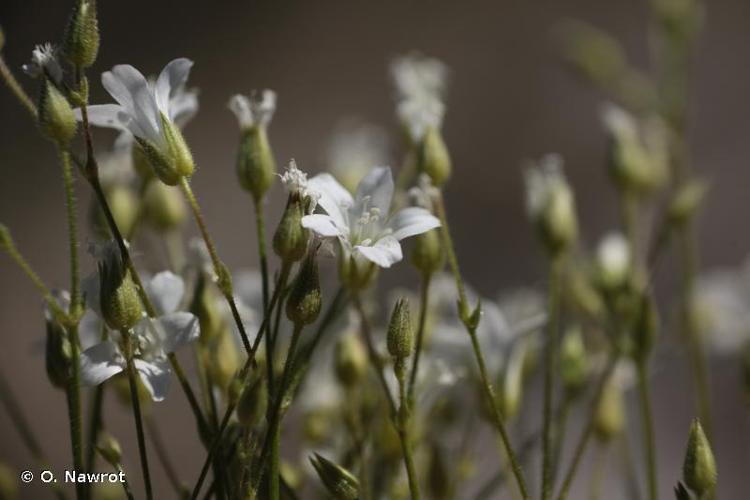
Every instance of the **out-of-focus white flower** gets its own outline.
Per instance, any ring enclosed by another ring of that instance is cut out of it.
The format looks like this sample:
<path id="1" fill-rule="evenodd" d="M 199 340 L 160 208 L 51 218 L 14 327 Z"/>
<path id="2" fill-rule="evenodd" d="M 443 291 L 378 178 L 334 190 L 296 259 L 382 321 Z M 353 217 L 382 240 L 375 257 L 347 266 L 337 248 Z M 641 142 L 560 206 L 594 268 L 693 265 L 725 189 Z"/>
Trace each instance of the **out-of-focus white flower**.
<path id="1" fill-rule="evenodd" d="M 298 168 L 295 160 L 292 158 L 285 172 L 280 176 L 282 182 L 288 193 L 298 196 L 301 199 L 308 199 L 312 204 L 306 208 L 310 211 L 314 211 L 318 199 L 320 195 L 311 184 L 306 173 Z"/>
<path id="2" fill-rule="evenodd" d="M 388 159 L 388 141 L 386 132 L 380 127 L 354 119 L 346 119 L 336 126 L 327 152 L 326 163 L 332 173 L 342 185 L 351 192 L 355 191 L 358 184 L 374 165 L 381 165 L 386 163 Z"/>
<path id="3" fill-rule="evenodd" d="M 387 268 L 403 259 L 400 241 L 407 237 L 423 233 L 440 225 L 439 220 L 423 208 L 415 207 L 404 208 L 389 217 L 394 187 L 391 171 L 389 167 L 376 167 L 361 181 L 354 197 L 329 174 L 321 174 L 308 181 L 308 186 L 320 195 L 317 205 L 326 212 L 304 216 L 302 225 L 324 238 L 334 238 L 339 241 L 343 259 L 348 259 L 353 256 L 357 260 L 364 259 L 380 267 Z"/>
<path id="4" fill-rule="evenodd" d="M 57 59 L 57 48 L 53 45 L 48 43 L 37 45 L 33 50 L 30 63 L 23 65 L 23 71 L 30 76 L 34 78 L 38 78 L 45 75 L 49 78 L 56 84 L 61 84 L 63 73 L 60 65 Z"/>
<path id="5" fill-rule="evenodd" d="M 176 311 L 184 295 L 184 284 L 181 278 L 169 272 L 162 272 L 153 277 L 146 285 L 146 292 L 151 299 L 158 314 L 156 318 L 145 317 L 133 328 L 132 341 L 134 345 L 135 367 L 145 387 L 155 401 L 163 400 L 167 392 L 171 370 L 167 355 L 198 338 L 200 329 L 198 319 L 191 313 Z M 98 385 L 126 369 L 126 361 L 119 344 L 120 332 L 110 332 L 110 340 L 100 342 L 86 349 L 80 356 L 82 382 L 86 385 Z M 101 315 L 98 303 L 98 279 L 87 279 L 84 283 L 88 306 Z"/>
<path id="6" fill-rule="evenodd" d="M 699 278 L 697 289 L 697 306 L 706 324 L 708 344 L 719 354 L 738 354 L 750 341 L 750 260 L 741 269 L 712 271 Z"/>
<path id="7" fill-rule="evenodd" d="M 255 126 L 266 127 L 272 119 L 276 109 L 277 96 L 275 92 L 269 89 L 265 89 L 260 91 L 253 91 L 249 97 L 241 94 L 237 94 L 231 97 L 227 107 L 234 113 L 238 120 L 240 127 L 244 129 Z"/>
<path id="8" fill-rule="evenodd" d="M 631 258 L 629 246 L 625 237 L 621 233 L 613 232 L 606 235 L 600 242 L 597 249 L 596 258 L 596 264 L 598 271 L 598 277 L 602 285 L 607 288 L 616 288 L 623 284 L 626 280 L 631 268 Z"/>

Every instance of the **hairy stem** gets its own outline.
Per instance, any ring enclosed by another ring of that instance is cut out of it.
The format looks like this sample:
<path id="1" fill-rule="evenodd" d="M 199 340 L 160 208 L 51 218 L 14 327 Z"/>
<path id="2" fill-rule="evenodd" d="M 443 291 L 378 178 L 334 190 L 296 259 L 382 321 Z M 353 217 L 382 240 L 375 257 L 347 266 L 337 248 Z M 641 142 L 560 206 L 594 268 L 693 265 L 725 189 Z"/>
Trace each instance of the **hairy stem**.
<path id="1" fill-rule="evenodd" d="M 35 120 L 37 116 L 37 111 L 36 106 L 32 100 L 20 84 L 6 63 L 1 53 L 0 56 L 0 76 L 11 91 L 18 100 L 27 110 Z"/>
<path id="2" fill-rule="evenodd" d="M 415 352 L 409 379 L 407 395 L 410 406 L 413 406 L 416 380 L 418 375 L 419 363 L 423 347 L 427 315 L 429 304 L 429 291 L 431 280 L 431 273 L 426 273 L 422 276 L 420 306 Z"/>
<path id="3" fill-rule="evenodd" d="M 395 371 L 399 386 L 399 412 L 396 417 L 402 451 L 408 479 L 411 496 L 412 500 L 420 500 L 420 495 L 419 483 L 414 463 L 409 430 L 410 420 L 410 416 L 413 410 L 407 396 L 406 369 L 406 359 L 400 358 L 395 360 Z"/>

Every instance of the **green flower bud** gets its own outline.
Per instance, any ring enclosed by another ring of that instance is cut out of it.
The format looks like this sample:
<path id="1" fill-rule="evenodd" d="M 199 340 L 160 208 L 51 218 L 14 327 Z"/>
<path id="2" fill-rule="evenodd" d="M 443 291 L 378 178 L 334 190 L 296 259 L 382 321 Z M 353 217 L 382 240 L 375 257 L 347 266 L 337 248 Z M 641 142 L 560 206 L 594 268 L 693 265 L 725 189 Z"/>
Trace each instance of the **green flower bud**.
<path id="1" fill-rule="evenodd" d="M 19 477 L 17 472 L 5 463 L 0 463 L 0 498 L 6 500 L 15 500 L 19 498 L 18 476 Z"/>
<path id="2" fill-rule="evenodd" d="M 625 424 L 625 406 L 624 397 L 621 388 L 614 382 L 610 379 L 605 385 L 601 394 L 594 420 L 594 430 L 596 435 L 601 441 L 606 442 L 610 441 L 621 433 Z"/>
<path id="3" fill-rule="evenodd" d="M 375 277 L 377 273 L 377 267 L 372 262 L 364 260 L 357 260 L 353 255 L 348 257 L 342 256 L 338 261 L 340 278 L 343 284 L 350 290 L 362 290 L 368 287 Z"/>
<path id="4" fill-rule="evenodd" d="M 252 381 L 247 381 L 244 385 L 244 389 L 238 401 L 236 412 L 239 422 L 247 428 L 253 428 L 257 426 L 265 416 L 267 405 L 267 391 L 262 378 L 259 377 Z"/>
<path id="5" fill-rule="evenodd" d="M 576 327 L 569 329 L 563 338 L 560 348 L 560 373 L 563 385 L 566 391 L 572 395 L 577 395 L 584 388 L 589 376 L 590 370 L 590 365 L 586 350 L 583 341 L 583 337 L 580 328 Z"/>
<path id="6" fill-rule="evenodd" d="M 39 114 L 38 119 L 39 125 L 43 134 L 48 138 L 62 145 L 67 145 L 75 135 L 77 130 L 77 122 L 72 108 L 67 99 L 48 78 L 44 78 L 42 83 L 38 105 Z"/>
<path id="7" fill-rule="evenodd" d="M 64 36 L 63 50 L 65 55 L 72 65 L 82 69 L 92 66 L 96 59 L 98 54 L 100 39 L 98 27 L 96 0 L 78 0 L 67 25 Z"/>
<path id="8" fill-rule="evenodd" d="M 312 251 L 303 262 L 293 283 L 287 300 L 286 309 L 286 314 L 289 320 L 296 325 L 308 325 L 314 322 L 317 318 L 321 310 L 322 298 L 320 285 L 318 265 L 315 254 Z"/>
<path id="9" fill-rule="evenodd" d="M 141 141 L 136 138 L 136 141 L 131 148 L 131 155 L 133 167 L 144 183 L 147 182 L 153 178 L 155 174 L 151 161 L 143 147 L 140 146 Z"/>
<path id="10" fill-rule="evenodd" d="M 669 37 L 678 42 L 683 42 L 689 40 L 700 30 L 703 21 L 704 11 L 701 2 L 694 0 L 652 0 L 652 7 L 657 19 L 663 30 Z"/>
<path id="11" fill-rule="evenodd" d="M 192 154 L 187 144 L 181 131 L 175 124 L 162 114 L 161 119 L 165 138 L 174 163 L 174 168 L 178 176 L 183 177 L 191 177 L 195 169 L 195 166 Z"/>
<path id="12" fill-rule="evenodd" d="M 563 26 L 561 31 L 564 57 L 571 66 L 585 78 L 601 86 L 607 86 L 620 80 L 627 71 L 627 66 L 623 49 L 617 41 L 606 33 L 587 24 L 575 21 L 568 21 Z"/>
<path id="13" fill-rule="evenodd" d="M 273 247 L 276 254 L 283 260 L 290 262 L 294 262 L 303 258 L 306 252 L 309 238 L 309 232 L 301 226 L 302 217 L 306 214 L 303 206 L 304 201 L 295 196 L 290 196 L 287 205 L 273 239 Z"/>
<path id="14" fill-rule="evenodd" d="M 136 285 L 133 281 L 129 271 L 122 260 L 119 248 L 113 244 L 106 246 L 104 258 L 99 262 L 100 300 L 100 305 L 103 317 L 108 326 L 114 330 L 122 331 L 131 329 L 142 318 L 142 308 Z"/>
<path id="15" fill-rule="evenodd" d="M 140 153 L 134 152 L 134 163 L 138 171 L 142 170 L 142 159 L 145 158 L 155 174 L 162 182 L 170 186 L 177 185 L 182 177 L 188 177 L 193 174 L 195 166 L 192 154 L 179 128 L 162 114 L 161 121 L 166 147 L 162 148 L 145 139 L 136 137 L 136 141 L 140 148 Z"/>
<path id="16" fill-rule="evenodd" d="M 336 375 L 339 382 L 345 387 L 352 388 L 357 386 L 367 373 L 368 367 L 368 355 L 360 339 L 354 334 L 350 333 L 342 336 L 338 341 L 335 347 L 334 358 L 334 366 Z"/>
<path id="17" fill-rule="evenodd" d="M 139 215 L 139 201 L 130 188 L 122 185 L 116 185 L 106 189 L 106 195 L 108 200 L 109 206 L 118 228 L 123 235 L 127 235 L 131 234 Z M 89 219 L 92 230 L 100 239 L 105 240 L 112 237 L 107 221 L 99 203 L 92 199 L 89 211 Z"/>
<path id="18" fill-rule="evenodd" d="M 120 463 L 122 456 L 122 450 L 119 441 L 107 432 L 103 432 L 98 441 L 97 449 L 102 456 L 109 464 L 114 466 Z"/>
<path id="19" fill-rule="evenodd" d="M 148 182 L 147 186 L 142 199 L 142 211 L 144 219 L 148 224 L 158 231 L 165 232 L 176 228 L 183 224 L 187 216 L 186 206 L 183 198 L 176 188 L 167 185 L 161 182 Z"/>
<path id="20" fill-rule="evenodd" d="M 434 186 L 441 187 L 449 179 L 452 169 L 452 164 L 449 152 L 439 129 L 431 126 L 426 129 L 419 151 L 418 160 L 418 165 L 420 172 L 427 174 L 431 179 Z"/>
<path id="21" fill-rule="evenodd" d="M 445 266 L 446 257 L 440 235 L 439 229 L 434 229 L 413 237 L 415 241 L 411 255 L 411 261 L 415 268 L 420 271 L 423 275 L 430 275 L 440 271 Z"/>
<path id="22" fill-rule="evenodd" d="M 53 386 L 60 389 L 66 389 L 70 374 L 72 355 L 72 349 L 67 334 L 63 328 L 48 310 L 45 314 L 46 318 L 46 339 L 45 362 L 48 378 Z"/>
<path id="23" fill-rule="evenodd" d="M 668 216 L 671 222 L 677 225 L 681 225 L 691 219 L 704 200 L 708 191 L 708 184 L 701 180 L 694 179 L 684 184 L 677 190 L 670 203 L 668 209 Z"/>
<path id="24" fill-rule="evenodd" d="M 134 153 L 134 157 L 137 156 L 141 159 L 145 159 L 151 170 L 162 182 L 168 185 L 173 186 L 178 184 L 180 180 L 180 176 L 177 172 L 172 158 L 149 141 L 136 137 L 135 138 L 140 153 Z M 138 171 L 142 170 L 142 163 L 134 162 Z"/>
<path id="25" fill-rule="evenodd" d="M 413 344 L 413 339 L 412 326 L 410 314 L 409 304 L 407 299 L 403 298 L 397 301 L 394 307 L 390 320 L 387 335 L 387 346 L 389 354 L 395 358 L 400 359 L 408 358 L 412 352 Z"/>
<path id="26" fill-rule="evenodd" d="M 715 459 L 708 439 L 705 434 L 699 421 L 696 418 L 691 424 L 685 457 L 683 467 L 683 479 L 685 483 L 694 493 L 700 497 L 714 489 L 717 483 L 717 469 Z"/>
<path id="27" fill-rule="evenodd" d="M 255 200 L 261 200 L 273 183 L 276 171 L 276 166 L 273 154 L 268 139 L 265 126 L 254 125 L 242 130 L 237 158 L 237 174 L 241 186 L 251 194 Z"/>
<path id="28" fill-rule="evenodd" d="M 359 482 L 355 476 L 342 467 L 328 460 L 316 453 L 310 460 L 318 475 L 326 489 L 336 500 L 357 500 L 359 497 Z"/>
<path id="29" fill-rule="evenodd" d="M 213 382 L 216 386 L 224 389 L 228 389 L 234 375 L 241 366 L 240 354 L 238 350 L 236 342 L 229 329 L 225 327 L 219 335 L 213 339 L 207 353 L 207 366 Z"/>
<path id="30" fill-rule="evenodd" d="M 200 326 L 200 336 L 199 340 L 202 345 L 208 345 L 211 341 L 224 333 L 226 326 L 224 319 L 217 303 L 218 298 L 215 289 L 211 287 L 204 274 L 200 273 L 197 279 L 192 302 L 189 309 L 199 320 Z"/>
<path id="31" fill-rule="evenodd" d="M 322 409 L 318 408 L 308 412 L 304 415 L 303 422 L 303 434 L 306 440 L 315 445 L 321 444 L 327 440 L 332 430 L 331 425 L 333 418 L 332 412 L 327 409 Z"/>

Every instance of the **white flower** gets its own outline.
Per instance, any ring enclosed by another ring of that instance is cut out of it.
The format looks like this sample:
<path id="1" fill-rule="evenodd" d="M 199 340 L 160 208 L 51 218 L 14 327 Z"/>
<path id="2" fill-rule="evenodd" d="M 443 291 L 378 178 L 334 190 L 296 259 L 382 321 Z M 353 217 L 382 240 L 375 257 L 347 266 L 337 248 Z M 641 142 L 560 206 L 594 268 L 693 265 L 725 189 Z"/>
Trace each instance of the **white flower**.
<path id="1" fill-rule="evenodd" d="M 37 45 L 32 52 L 31 63 L 23 65 L 23 71 L 30 76 L 36 78 L 45 75 L 49 78 L 56 84 L 62 83 L 62 70 L 57 59 L 57 48 L 48 42 L 42 45 Z"/>
<path id="2" fill-rule="evenodd" d="M 130 132 L 123 137 L 117 138 L 119 143 L 127 142 L 131 135 L 148 142 L 161 151 L 166 152 L 168 148 L 164 119 L 180 127 L 184 126 L 195 114 L 198 108 L 197 91 L 185 89 L 185 87 L 193 62 L 185 58 L 178 58 L 167 64 L 155 82 L 149 82 L 144 75 L 131 65 L 116 65 L 109 71 L 102 74 L 102 84 L 118 104 L 91 105 L 87 108 L 90 124 Z M 76 110 L 77 118 L 81 117 L 80 110 Z"/>
<path id="3" fill-rule="evenodd" d="M 440 225 L 439 220 L 423 208 L 411 207 L 403 209 L 389 216 L 394 187 L 391 171 L 389 167 L 376 167 L 359 183 L 355 198 L 329 174 L 321 174 L 308 181 L 308 186 L 319 194 L 318 204 L 326 213 L 308 215 L 302 218 L 302 225 L 324 238 L 336 238 L 340 243 L 342 251 L 341 258 L 347 259 L 353 256 L 358 260 L 365 259 L 380 267 L 387 268 L 403 259 L 400 241 L 407 237 L 423 233 Z"/>
<path id="4" fill-rule="evenodd" d="M 234 113 L 237 118 L 241 128 L 245 129 L 255 126 L 266 127 L 272 119 L 276 108 L 277 97 L 275 92 L 271 90 L 266 89 L 258 92 L 254 90 L 249 97 L 239 94 L 233 96 L 228 103 L 228 108 Z"/>
<path id="5" fill-rule="evenodd" d="M 750 342 L 750 260 L 743 268 L 713 271 L 700 278 L 698 282 L 697 293 L 697 304 L 705 319 L 707 331 L 707 339 L 710 346 L 719 354 L 736 354 Z"/>
<path id="6" fill-rule="evenodd" d="M 613 232 L 608 234 L 602 239 L 597 248 L 596 260 L 603 284 L 612 287 L 617 287 L 625 281 L 630 268 L 631 260 L 630 249 L 626 239 L 621 233 Z"/>
<path id="7" fill-rule="evenodd" d="M 351 118 L 347 118 L 336 125 L 328 148 L 326 162 L 330 170 L 340 183 L 353 193 L 360 181 L 374 165 L 381 165 L 386 163 L 388 154 L 388 143 L 387 134 L 381 127 Z"/>
<path id="8" fill-rule="evenodd" d="M 292 158 L 285 172 L 280 176 L 281 180 L 289 194 L 295 194 L 301 199 L 308 199 L 313 203 L 309 211 L 313 211 L 319 195 L 310 185 L 307 174 L 298 168 L 295 160 Z"/>
<path id="9" fill-rule="evenodd" d="M 176 312 L 183 296 L 185 287 L 181 278 L 169 272 L 162 272 L 153 277 L 146 285 L 146 292 L 152 300 L 158 314 L 156 318 L 144 318 L 134 327 L 132 335 L 135 352 L 135 367 L 145 387 L 155 401 L 163 400 L 167 392 L 171 370 L 167 355 L 198 338 L 199 334 L 199 321 L 192 313 Z M 126 361 L 118 342 L 120 338 L 118 332 L 110 332 L 110 339 L 94 345 L 81 353 L 81 372 L 82 382 L 86 385 L 98 385 L 126 369 Z M 87 279 L 86 283 L 89 306 L 98 311 L 97 289 L 99 279 Z"/>

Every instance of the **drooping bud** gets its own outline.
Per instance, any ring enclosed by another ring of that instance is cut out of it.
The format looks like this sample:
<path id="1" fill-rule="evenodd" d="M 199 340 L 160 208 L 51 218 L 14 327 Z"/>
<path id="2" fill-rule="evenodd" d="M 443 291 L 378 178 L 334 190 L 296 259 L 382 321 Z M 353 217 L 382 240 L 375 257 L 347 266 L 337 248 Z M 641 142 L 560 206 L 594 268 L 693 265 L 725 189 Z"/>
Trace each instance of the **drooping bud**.
<path id="1" fill-rule="evenodd" d="M 445 266 L 446 257 L 440 235 L 439 229 L 433 229 L 414 237 L 414 243 L 411 255 L 411 263 L 425 276 L 433 274 L 440 271 Z"/>
<path id="2" fill-rule="evenodd" d="M 97 446 L 98 451 L 107 462 L 112 465 L 116 465 L 120 463 L 122 456 L 122 450 L 119 441 L 110 434 L 104 431 L 99 438 Z"/>
<path id="3" fill-rule="evenodd" d="M 699 421 L 696 418 L 691 424 L 685 457 L 683 467 L 683 479 L 685 483 L 699 498 L 703 498 L 703 495 L 713 490 L 717 483 L 717 469 L 715 459 L 708 439 L 705 434 Z"/>
<path id="4" fill-rule="evenodd" d="M 338 380 L 344 387 L 349 388 L 356 387 L 366 374 L 368 367 L 368 358 L 367 353 L 360 339 L 355 334 L 344 334 L 338 341 L 335 347 L 334 356 L 334 366 L 336 375 Z"/>
<path id="5" fill-rule="evenodd" d="M 302 227 L 301 221 L 305 214 L 304 205 L 304 201 L 294 196 L 290 195 L 289 200 L 273 238 L 273 247 L 276 254 L 283 260 L 290 262 L 294 262 L 303 258 L 306 252 L 309 238 L 309 231 Z"/>
<path id="6" fill-rule="evenodd" d="M 527 209 L 530 219 L 535 225 L 543 243 L 550 254 L 556 255 L 566 250 L 577 238 L 578 227 L 575 209 L 574 195 L 564 176 L 562 169 L 562 159 L 556 155 L 548 155 L 540 160 L 539 165 L 526 169 L 525 176 L 527 192 Z"/>
<path id="7" fill-rule="evenodd" d="M 310 252 L 303 262 L 293 283 L 287 300 L 286 309 L 286 314 L 289 320 L 298 325 L 308 325 L 314 322 L 317 318 L 321 310 L 322 298 L 317 260 L 314 252 Z"/>
<path id="8" fill-rule="evenodd" d="M 39 112 L 38 119 L 40 128 L 44 135 L 51 140 L 63 145 L 67 145 L 75 135 L 77 130 L 77 122 L 72 108 L 67 99 L 48 78 L 44 78 L 41 85 L 38 107 Z"/>
<path id="9" fill-rule="evenodd" d="M 118 247 L 111 241 L 104 248 L 103 255 L 98 264 L 100 288 L 100 306 L 104 320 L 111 329 L 119 331 L 125 331 L 130 329 L 142 318 L 142 310 L 140 298 L 135 284 L 123 260 Z"/>
<path id="10" fill-rule="evenodd" d="M 72 349 L 66 332 L 50 311 L 45 311 L 46 333 L 45 365 L 48 378 L 53 386 L 60 389 L 66 389 L 70 374 L 72 355 Z"/>
<path id="11" fill-rule="evenodd" d="M 624 397 L 621 387 L 614 381 L 610 378 L 603 388 L 596 411 L 594 422 L 594 430 L 597 436 L 601 441 L 606 442 L 610 441 L 621 433 L 625 424 L 625 408 Z"/>
<path id="12" fill-rule="evenodd" d="M 330 461 L 316 453 L 310 460 L 325 488 L 336 500 L 357 500 L 359 497 L 359 482 L 355 476 L 342 467 Z"/>
<path id="13" fill-rule="evenodd" d="M 582 333 L 580 327 L 572 327 L 566 333 L 562 340 L 560 348 L 560 373 L 563 385 L 568 394 L 573 395 L 577 395 L 585 386 L 591 369 L 588 356 L 583 341 Z"/>
<path id="14" fill-rule="evenodd" d="M 387 346 L 389 354 L 397 359 L 403 359 L 408 358 L 411 354 L 413 346 L 413 337 L 409 303 L 407 299 L 401 298 L 395 304 L 390 320 L 387 335 Z"/>
<path id="15" fill-rule="evenodd" d="M 610 233 L 603 238 L 598 246 L 596 256 L 596 281 L 603 290 L 610 292 L 621 289 L 628 281 L 631 270 L 631 263 L 632 259 L 628 243 L 624 236 L 619 233 Z"/>
<path id="16" fill-rule="evenodd" d="M 708 191 L 709 186 L 705 181 L 694 179 L 682 185 L 673 196 L 668 208 L 668 216 L 671 222 L 676 225 L 681 225 L 692 218 L 704 200 Z"/>
<path id="17" fill-rule="evenodd" d="M 247 428 L 253 428 L 259 424 L 265 415 L 267 406 L 267 391 L 261 377 L 258 377 L 254 380 L 248 381 L 244 384 L 244 388 L 239 398 L 236 411 L 239 422 Z"/>
<path id="18" fill-rule="evenodd" d="M 92 66 L 96 59 L 98 54 L 100 39 L 98 27 L 96 0 L 78 0 L 67 25 L 64 36 L 63 51 L 66 57 L 74 66 L 82 69 Z"/>
<path id="19" fill-rule="evenodd" d="M 440 187 L 449 179 L 452 169 L 452 164 L 450 155 L 439 128 L 430 126 L 426 129 L 418 153 L 418 165 L 419 171 L 426 174 L 431 178 L 433 185 Z"/>
<path id="20" fill-rule="evenodd" d="M 161 182 L 149 182 L 142 199 L 142 213 L 145 221 L 156 230 L 161 232 L 165 232 L 176 228 L 183 224 L 187 216 L 186 206 L 183 198 L 178 191 L 178 190 Z"/>

